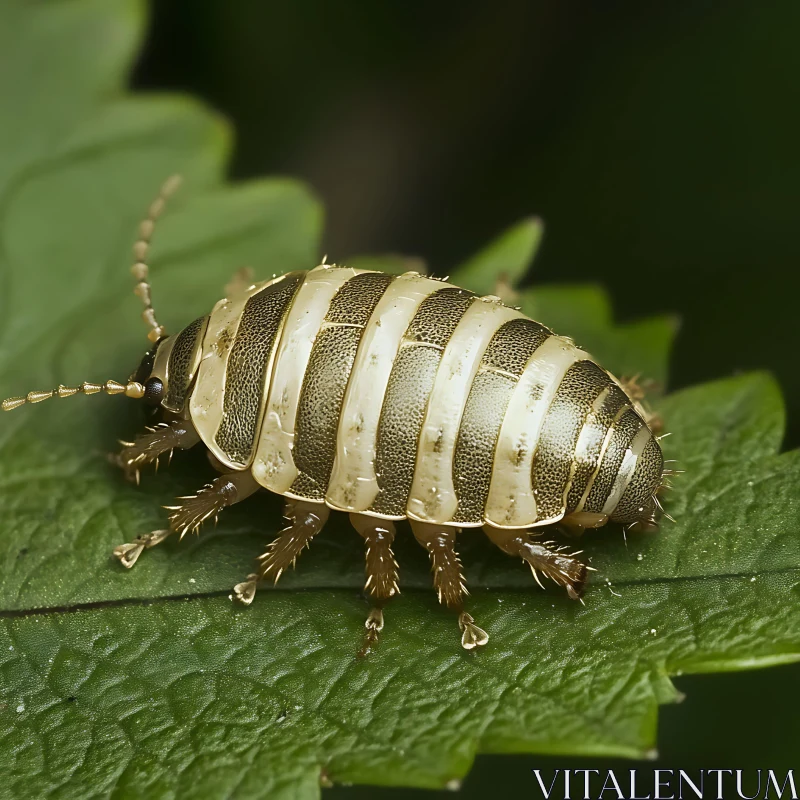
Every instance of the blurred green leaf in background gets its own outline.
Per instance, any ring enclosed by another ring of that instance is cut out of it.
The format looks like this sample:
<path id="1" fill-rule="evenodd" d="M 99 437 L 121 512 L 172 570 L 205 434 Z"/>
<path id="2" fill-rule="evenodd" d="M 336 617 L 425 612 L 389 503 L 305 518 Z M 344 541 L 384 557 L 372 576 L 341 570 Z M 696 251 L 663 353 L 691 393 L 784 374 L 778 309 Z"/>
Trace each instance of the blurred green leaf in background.
<path id="1" fill-rule="evenodd" d="M 280 524 L 279 499 L 263 495 L 228 511 L 216 530 L 148 552 L 132 573 L 124 572 L 109 556 L 115 545 L 162 524 L 161 504 L 203 482 L 209 472 L 201 453 L 187 454 L 137 491 L 112 470 L 102 455 L 142 423 L 124 400 L 71 400 L 5 415 L 0 426 L 0 774 L 0 797 L 317 797 L 321 783 L 456 787 L 479 752 L 643 758 L 654 755 L 658 705 L 680 699 L 669 676 L 785 664 L 800 659 L 799 452 L 779 454 L 785 422 L 780 390 L 765 374 L 748 374 L 684 390 L 658 401 L 670 432 L 664 448 L 686 471 L 668 502 L 679 523 L 624 541 L 618 527 L 587 536 L 586 551 L 598 573 L 582 607 L 554 591 L 542 593 L 521 566 L 466 532 L 462 549 L 472 596 L 469 609 L 493 637 L 485 653 L 467 655 L 460 648 L 455 622 L 436 602 L 424 553 L 404 536 L 398 547 L 403 595 L 389 608 L 381 645 L 367 660 L 355 660 L 365 613 L 362 545 L 341 519 L 329 527 L 278 590 L 263 592 L 249 610 L 233 606 L 227 594 Z M 137 220 L 164 176 L 180 171 L 187 186 L 160 224 L 153 253 L 154 303 L 172 331 L 209 309 L 232 273 L 246 264 L 261 276 L 311 266 L 320 258 L 321 204 L 303 184 L 285 178 L 222 184 L 230 144 L 228 126 L 186 96 L 124 94 L 125 75 L 144 30 L 143 6 L 131 0 L 62 0 L 41 5 L 9 0 L 0 7 L 0 120 L 0 242 L 0 389 L 4 395 L 63 382 L 126 376 L 146 344 L 126 266 Z M 518 301 L 526 312 L 574 338 L 618 374 L 642 373 L 665 387 L 675 319 L 664 315 L 614 326 L 606 293 L 593 286 L 528 288 L 529 267 L 542 234 L 538 221 L 522 220 L 450 275 L 480 292 L 522 280 Z M 419 259 L 373 256 L 357 263 L 404 270 Z"/>

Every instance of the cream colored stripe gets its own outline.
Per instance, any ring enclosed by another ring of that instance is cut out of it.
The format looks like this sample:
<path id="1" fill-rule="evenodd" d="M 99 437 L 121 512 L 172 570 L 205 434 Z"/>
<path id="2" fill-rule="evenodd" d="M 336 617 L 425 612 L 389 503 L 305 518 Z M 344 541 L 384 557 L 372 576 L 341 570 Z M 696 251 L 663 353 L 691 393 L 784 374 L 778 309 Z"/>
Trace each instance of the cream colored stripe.
<path id="1" fill-rule="evenodd" d="M 611 515 L 622 497 L 632 478 L 640 456 L 652 435 L 647 426 L 643 426 L 641 430 L 635 435 L 630 445 L 626 451 L 619 471 L 601 513 Z"/>
<path id="2" fill-rule="evenodd" d="M 298 474 L 292 455 L 294 440 L 297 407 L 306 369 L 314 342 L 323 323 L 333 297 L 343 284 L 361 271 L 348 268 L 322 266 L 310 271 L 297 293 L 284 325 L 277 351 L 256 453 L 252 466 L 252 472 L 259 484 L 279 494 L 287 492 Z"/>
<path id="3" fill-rule="evenodd" d="M 625 404 L 620 408 L 608 430 L 603 441 L 595 469 L 588 481 L 587 485 L 577 506 L 574 513 L 582 511 L 586 501 L 591 491 L 597 477 L 603 465 L 603 460 L 616 430 L 616 425 L 625 413 L 631 409 L 631 405 Z"/>
<path id="4" fill-rule="evenodd" d="M 203 442 L 220 462 L 229 467 L 236 468 L 216 443 L 215 438 L 222 419 L 228 360 L 235 341 L 244 308 L 250 297 L 284 277 L 281 276 L 256 284 L 232 298 L 224 298 L 217 303 L 211 313 L 202 346 L 202 357 L 190 401 L 190 412 L 193 423 Z"/>
<path id="5" fill-rule="evenodd" d="M 420 305 L 428 296 L 442 288 L 442 282 L 420 276 L 416 273 L 407 273 L 394 280 L 376 306 L 362 336 L 343 403 L 337 435 L 337 450 L 325 502 L 333 508 L 353 512 L 365 511 L 371 507 L 379 491 L 375 465 L 378 426 L 391 371 L 406 330 Z"/>
<path id="6" fill-rule="evenodd" d="M 407 504 L 407 513 L 411 519 L 441 523 L 450 521 L 456 513 L 458 504 L 452 473 L 455 444 L 469 390 L 487 345 L 500 326 L 512 319 L 523 317 L 521 313 L 502 305 L 494 299 L 481 298 L 474 301 L 457 325 L 443 353 L 429 401 L 419 441 L 413 482 Z"/>
<path id="7" fill-rule="evenodd" d="M 514 390 L 502 424 L 496 449 L 492 477 L 485 515 L 488 522 L 500 528 L 518 528 L 529 527 L 537 523 L 537 506 L 531 481 L 532 463 L 544 419 L 564 376 L 571 365 L 589 357 L 569 340 L 558 336 L 551 336 L 532 354 Z"/>

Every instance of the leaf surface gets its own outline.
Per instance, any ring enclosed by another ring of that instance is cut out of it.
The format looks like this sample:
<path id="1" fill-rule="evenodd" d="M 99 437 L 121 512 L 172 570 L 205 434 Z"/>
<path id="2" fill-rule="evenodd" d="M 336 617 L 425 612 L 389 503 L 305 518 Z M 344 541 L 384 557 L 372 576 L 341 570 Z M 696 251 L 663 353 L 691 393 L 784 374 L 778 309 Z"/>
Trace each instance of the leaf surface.
<path id="1" fill-rule="evenodd" d="M 670 674 L 738 669 L 796 660 L 800 651 L 799 454 L 778 454 L 784 423 L 781 396 L 769 376 L 747 375 L 680 392 L 660 401 L 669 431 L 664 447 L 685 471 L 667 505 L 679 523 L 624 541 L 618 527 L 596 532 L 584 544 L 597 574 L 582 607 L 556 591 L 541 592 L 522 566 L 493 549 L 475 531 L 462 536 L 471 612 L 492 637 L 484 653 L 464 653 L 453 617 L 437 605 L 424 553 L 403 528 L 397 549 L 403 593 L 387 610 L 382 643 L 366 660 L 355 659 L 369 603 L 362 597 L 363 553 L 359 537 L 338 517 L 275 590 L 263 589 L 250 609 L 233 606 L 227 595 L 280 526 L 280 501 L 264 494 L 231 509 L 199 539 L 167 543 L 146 553 L 129 573 L 110 558 L 113 546 L 164 524 L 161 504 L 206 482 L 211 472 L 201 453 L 184 454 L 159 476 L 145 475 L 141 491 L 125 483 L 103 456 L 141 424 L 134 404 L 121 399 L 78 397 L 2 416 L 0 436 L 0 797 L 313 798 L 323 781 L 442 787 L 466 774 L 476 751 L 646 755 L 654 748 L 658 704 L 676 699 Z M 230 136 L 222 122 L 187 98 L 124 96 L 120 81 L 142 29 L 139 4 L 113 0 L 74 0 L 59 4 L 7 3 L 0 13 L 19 33 L 4 53 L 13 74 L 44 82 L 0 97 L 2 119 L 17 119 L 0 149 L 2 315 L 0 319 L 0 395 L 65 383 L 127 376 L 146 343 L 127 269 L 137 221 L 163 178 L 179 170 L 188 180 L 157 229 L 153 258 L 154 303 L 171 331 L 209 309 L 234 271 L 251 265 L 260 276 L 310 266 L 317 260 L 322 211 L 311 193 L 296 181 L 268 180 L 232 187 L 220 184 Z M 613 325 L 605 296 L 596 289 L 536 288 L 520 296 L 525 310 L 580 342 L 614 371 L 665 380 L 671 320 Z M 476 291 L 489 291 L 499 272 L 521 277 L 533 253 L 530 243 L 507 258 L 509 233 L 462 273 Z M 45 55 L 51 61 L 47 76 L 31 69 Z M 24 134 L 39 125 L 49 134 L 41 140 Z"/>
<path id="2" fill-rule="evenodd" d="M 455 270 L 451 277 L 454 282 L 467 287 L 481 295 L 502 293 L 503 288 L 515 286 L 524 279 L 534 259 L 542 238 L 544 226 L 538 217 L 531 217 L 514 225 L 470 259 Z"/>

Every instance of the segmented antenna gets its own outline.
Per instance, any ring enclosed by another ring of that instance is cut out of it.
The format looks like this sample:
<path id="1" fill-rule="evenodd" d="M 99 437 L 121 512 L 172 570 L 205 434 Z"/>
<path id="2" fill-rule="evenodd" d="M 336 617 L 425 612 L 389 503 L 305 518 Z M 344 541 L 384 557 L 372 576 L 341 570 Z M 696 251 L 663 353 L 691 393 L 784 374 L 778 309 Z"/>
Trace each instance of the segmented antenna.
<path id="1" fill-rule="evenodd" d="M 68 387 L 60 384 L 56 390 L 42 391 L 32 391 L 23 397 L 13 397 L 2 401 L 2 410 L 11 411 L 25 404 L 36 404 L 54 397 L 61 399 L 68 398 L 80 393 L 87 395 L 97 394 L 103 392 L 110 395 L 124 394 L 125 396 L 137 399 L 144 397 L 145 387 L 140 383 L 133 381 L 123 384 L 113 380 L 109 380 L 102 384 L 83 382 L 79 387 Z"/>
<path id="2" fill-rule="evenodd" d="M 134 263 L 130 270 L 137 283 L 134 292 L 142 301 L 145 307 L 141 317 L 149 327 L 148 338 L 153 344 L 165 335 L 165 328 L 157 322 L 151 300 L 151 289 L 147 259 L 152 237 L 156 222 L 163 211 L 168 199 L 180 186 L 182 179 L 180 175 L 172 175 L 162 186 L 157 197 L 150 205 L 147 215 L 139 225 L 139 237 L 133 247 Z"/>

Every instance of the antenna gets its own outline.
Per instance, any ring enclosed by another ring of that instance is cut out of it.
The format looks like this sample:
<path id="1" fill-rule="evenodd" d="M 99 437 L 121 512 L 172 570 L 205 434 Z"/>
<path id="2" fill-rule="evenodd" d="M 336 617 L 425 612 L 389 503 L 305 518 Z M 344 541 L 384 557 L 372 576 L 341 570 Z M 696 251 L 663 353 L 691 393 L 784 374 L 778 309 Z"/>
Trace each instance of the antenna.
<path id="1" fill-rule="evenodd" d="M 149 327 L 148 339 L 154 343 L 164 336 L 166 332 L 164 327 L 159 324 L 156 318 L 151 299 L 151 286 L 149 280 L 149 269 L 147 260 L 155 224 L 162 213 L 169 198 L 180 186 L 183 178 L 179 175 L 173 175 L 163 184 L 156 199 L 151 203 L 146 216 L 139 225 L 139 237 L 133 247 L 134 263 L 130 271 L 137 282 L 134 292 L 142 301 L 145 307 L 141 317 Z"/>
<path id="2" fill-rule="evenodd" d="M 57 389 L 46 391 L 32 391 L 23 397 L 13 397 L 2 401 L 2 411 L 10 411 L 29 403 L 34 404 L 39 403 L 54 397 L 61 399 L 71 397 L 79 393 L 87 395 L 97 394 L 103 392 L 110 395 L 116 395 L 123 394 L 128 397 L 139 399 L 143 398 L 145 394 L 145 387 L 140 383 L 133 381 L 123 384 L 113 380 L 109 380 L 102 384 L 83 382 L 79 387 L 68 387 L 60 384 Z"/>

